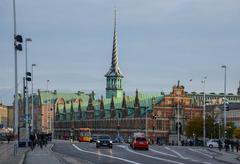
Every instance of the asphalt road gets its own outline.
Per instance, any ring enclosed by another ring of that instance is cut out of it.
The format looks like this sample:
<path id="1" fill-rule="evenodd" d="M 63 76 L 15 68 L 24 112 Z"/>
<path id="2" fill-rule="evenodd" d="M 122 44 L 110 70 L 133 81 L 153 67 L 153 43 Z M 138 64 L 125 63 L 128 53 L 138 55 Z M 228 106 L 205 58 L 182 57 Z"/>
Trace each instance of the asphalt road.
<path id="1" fill-rule="evenodd" d="M 72 144 L 68 142 L 57 142 L 52 149 L 55 153 L 56 152 L 64 157 L 71 158 L 73 162 L 69 162 L 72 163 L 113 163 L 119 164 L 123 163 L 144 164 L 144 163 L 149 164 L 160 164 L 158 163 L 165 164 L 224 164 L 212 158 L 215 154 L 212 152 L 210 152 L 203 148 L 188 147 L 166 146 L 151 145 L 149 150 L 132 150 L 128 144 L 114 144 L 112 149 L 102 147 L 98 149 L 96 148 L 95 143 L 77 143 Z"/>

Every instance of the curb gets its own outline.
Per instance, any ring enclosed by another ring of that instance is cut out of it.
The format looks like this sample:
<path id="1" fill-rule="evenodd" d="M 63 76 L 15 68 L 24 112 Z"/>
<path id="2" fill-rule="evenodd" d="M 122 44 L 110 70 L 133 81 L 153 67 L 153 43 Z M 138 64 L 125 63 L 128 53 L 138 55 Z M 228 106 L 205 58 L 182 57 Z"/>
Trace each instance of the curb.
<path id="1" fill-rule="evenodd" d="M 60 163 L 64 164 L 68 164 L 68 162 L 63 158 L 61 154 L 58 153 L 53 151 L 52 149 L 55 145 L 55 144 L 54 142 L 50 149 L 51 153 L 55 156 Z"/>
<path id="2" fill-rule="evenodd" d="M 232 163 L 228 161 L 226 161 L 216 158 L 218 156 L 213 156 L 213 159 L 217 160 L 217 161 L 226 163 L 230 164 L 234 164 L 236 163 Z"/>
<path id="3" fill-rule="evenodd" d="M 30 149 L 26 150 L 23 154 L 19 164 L 24 164 L 25 158 L 26 160 L 26 154 L 30 151 L 28 150 Z"/>
<path id="4" fill-rule="evenodd" d="M 219 155 L 223 155 L 221 152 L 212 150 L 213 149 L 207 148 L 208 151 L 213 152 Z"/>

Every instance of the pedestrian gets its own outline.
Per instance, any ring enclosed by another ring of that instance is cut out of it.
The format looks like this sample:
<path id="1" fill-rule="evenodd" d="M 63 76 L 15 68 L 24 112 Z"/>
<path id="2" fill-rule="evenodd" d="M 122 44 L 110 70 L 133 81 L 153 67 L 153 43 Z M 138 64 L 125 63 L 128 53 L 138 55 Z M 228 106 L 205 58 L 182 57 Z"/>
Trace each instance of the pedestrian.
<path id="1" fill-rule="evenodd" d="M 236 146 L 236 150 L 238 153 L 239 147 L 239 140 L 237 140 L 235 144 Z"/>
<path id="2" fill-rule="evenodd" d="M 184 146 L 184 140 L 182 140 L 181 143 L 182 146 Z"/>
<path id="3" fill-rule="evenodd" d="M 42 133 L 40 133 L 39 136 L 39 141 L 40 147 L 42 150 L 43 147 L 44 137 Z"/>
<path id="4" fill-rule="evenodd" d="M 30 136 L 31 146 L 32 152 L 34 148 L 35 137 L 35 134 L 31 133 Z"/>
<path id="5" fill-rule="evenodd" d="M 8 145 L 10 142 L 10 137 L 11 139 L 10 134 L 7 134 L 6 138 L 7 136 Z"/>
<path id="6" fill-rule="evenodd" d="M 222 144 L 221 140 L 218 140 L 218 148 L 220 152 L 222 148 Z"/>
<path id="7" fill-rule="evenodd" d="M 232 140 L 230 140 L 231 151 L 234 152 L 234 141 Z"/>

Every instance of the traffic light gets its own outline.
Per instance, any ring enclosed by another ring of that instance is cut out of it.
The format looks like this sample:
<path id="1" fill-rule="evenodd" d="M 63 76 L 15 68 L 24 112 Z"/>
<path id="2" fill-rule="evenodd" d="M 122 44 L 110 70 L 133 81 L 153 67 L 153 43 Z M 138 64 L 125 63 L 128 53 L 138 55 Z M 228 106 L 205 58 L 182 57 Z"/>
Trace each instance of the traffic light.
<path id="1" fill-rule="evenodd" d="M 26 81 L 31 81 L 31 73 L 30 72 L 26 72 Z"/>
<path id="2" fill-rule="evenodd" d="M 19 51 L 22 51 L 22 44 L 20 44 L 24 41 L 23 40 L 21 35 L 16 35 L 14 39 L 15 39 L 15 49 Z"/>
<path id="3" fill-rule="evenodd" d="M 230 107 L 229 109 L 229 102 L 227 102 L 224 104 L 225 106 L 226 111 L 229 111 Z"/>

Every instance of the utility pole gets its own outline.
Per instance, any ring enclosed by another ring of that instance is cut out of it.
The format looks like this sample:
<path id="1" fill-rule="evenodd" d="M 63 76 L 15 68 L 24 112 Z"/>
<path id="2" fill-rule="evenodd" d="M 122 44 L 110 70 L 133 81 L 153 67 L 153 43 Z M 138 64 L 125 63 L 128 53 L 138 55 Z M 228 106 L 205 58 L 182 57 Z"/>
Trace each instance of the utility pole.
<path id="1" fill-rule="evenodd" d="M 224 141 L 226 138 L 226 121 L 227 123 L 226 118 L 226 67 L 227 69 L 226 65 L 222 65 L 222 67 L 224 70 Z"/>
<path id="2" fill-rule="evenodd" d="M 179 117 L 180 113 L 179 112 L 179 94 L 178 96 L 178 100 L 177 113 L 177 118 L 178 116 L 177 121 L 177 145 L 179 146 L 180 135 L 180 131 L 179 130 L 180 126 L 179 125 L 180 123 L 179 120 L 180 122 Z"/>
<path id="3" fill-rule="evenodd" d="M 205 147 L 206 139 L 206 135 L 205 120 L 205 104 L 206 100 L 205 95 L 205 84 L 207 77 L 208 76 L 205 76 L 203 82 L 202 80 L 203 86 L 203 95 L 204 93 L 203 97 L 204 95 L 203 100 L 203 144 Z"/>
<path id="4" fill-rule="evenodd" d="M 32 91 L 31 96 L 32 104 L 31 102 L 32 106 L 31 105 L 32 109 L 32 113 L 31 111 L 32 115 L 31 123 L 32 125 L 32 129 L 31 129 L 33 133 L 34 127 L 34 105 L 33 96 L 34 98 L 33 93 L 33 67 L 37 65 L 36 64 L 32 64 L 31 71 L 32 78 L 31 82 L 32 88 L 31 87 Z"/>
<path id="5" fill-rule="evenodd" d="M 14 101 L 14 133 L 16 137 L 17 135 L 19 141 L 18 129 L 19 127 L 19 118 L 18 113 L 19 115 L 18 100 L 18 77 L 17 60 L 17 51 L 22 51 L 22 46 L 21 44 L 23 40 L 21 35 L 17 35 L 16 28 L 16 13 L 15 0 L 13 0 L 13 11 L 14 33 L 14 69 L 14 76 L 15 82 L 14 86 L 15 90 Z"/>

